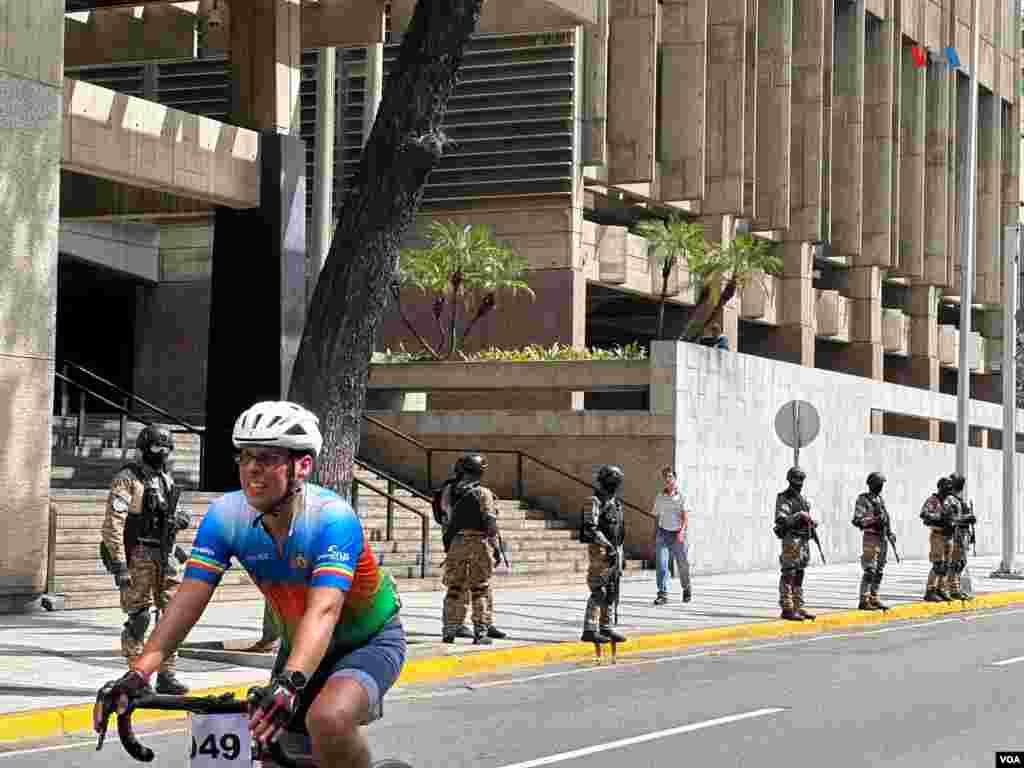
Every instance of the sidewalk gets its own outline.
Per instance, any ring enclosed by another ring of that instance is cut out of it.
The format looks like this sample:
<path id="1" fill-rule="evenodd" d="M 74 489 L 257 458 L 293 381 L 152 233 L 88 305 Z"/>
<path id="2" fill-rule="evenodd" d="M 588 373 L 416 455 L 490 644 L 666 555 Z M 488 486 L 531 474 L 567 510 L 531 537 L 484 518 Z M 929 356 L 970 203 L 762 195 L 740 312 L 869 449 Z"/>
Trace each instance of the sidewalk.
<path id="1" fill-rule="evenodd" d="M 676 582 L 668 606 L 653 607 L 653 574 L 623 580 L 619 629 L 635 641 L 620 646 L 620 652 L 684 646 L 746 637 L 805 633 L 826 628 L 908 618 L 910 609 L 881 614 L 855 611 L 860 574 L 859 563 L 809 567 L 805 584 L 806 603 L 820 618 L 813 623 L 778 622 L 777 571 L 694 577 L 692 602 L 684 605 Z M 99 686 L 122 673 L 125 668 L 118 641 L 124 617 L 116 608 L 0 617 L 0 741 L 21 737 L 41 738 L 49 725 L 25 729 L 33 711 L 90 706 Z M 441 592 L 404 593 L 402 615 L 410 643 L 405 684 L 442 679 L 453 674 L 585 657 L 594 650 L 578 642 L 588 592 L 582 579 L 578 586 L 498 590 L 495 595 L 495 622 L 511 638 L 482 648 L 462 639 L 452 646 L 440 643 Z M 269 655 L 237 652 L 258 639 L 264 605 L 261 601 L 213 605 L 188 638 L 178 665 L 179 675 L 193 690 L 242 687 L 265 679 L 272 659 Z M 888 566 L 881 596 L 890 606 L 914 605 L 914 616 L 960 610 L 961 603 L 932 605 L 920 602 L 929 562 L 913 561 Z M 1024 603 L 1024 582 L 988 579 L 1000 558 L 991 556 L 972 559 L 971 569 L 977 594 L 1004 593 L 1005 598 L 993 598 L 1000 604 Z"/>

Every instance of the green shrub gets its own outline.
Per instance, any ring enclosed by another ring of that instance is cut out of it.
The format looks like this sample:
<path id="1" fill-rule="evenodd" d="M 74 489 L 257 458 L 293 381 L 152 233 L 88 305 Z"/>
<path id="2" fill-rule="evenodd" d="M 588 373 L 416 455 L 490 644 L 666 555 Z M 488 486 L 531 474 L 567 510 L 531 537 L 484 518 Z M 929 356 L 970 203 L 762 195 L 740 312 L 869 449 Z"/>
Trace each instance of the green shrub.
<path id="1" fill-rule="evenodd" d="M 518 349 L 499 349 L 493 347 L 467 355 L 460 353 L 463 362 L 484 362 L 488 361 L 505 362 L 576 361 L 618 360 L 647 360 L 647 350 L 636 342 L 606 349 L 602 348 L 576 349 L 568 345 L 563 345 L 556 342 L 549 347 L 541 345 L 531 345 Z M 408 352 L 402 344 L 398 351 L 387 350 L 375 353 L 372 360 L 373 363 L 401 363 L 428 362 L 435 359 L 426 351 Z"/>

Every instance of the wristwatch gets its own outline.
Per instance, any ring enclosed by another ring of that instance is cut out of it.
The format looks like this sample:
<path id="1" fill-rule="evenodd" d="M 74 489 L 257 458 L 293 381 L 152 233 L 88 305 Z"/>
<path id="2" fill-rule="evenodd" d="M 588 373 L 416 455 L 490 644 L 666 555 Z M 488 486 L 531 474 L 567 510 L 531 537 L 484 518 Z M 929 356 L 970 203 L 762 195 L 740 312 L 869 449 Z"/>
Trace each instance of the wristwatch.
<path id="1" fill-rule="evenodd" d="M 307 686 L 308 682 L 307 676 L 303 672 L 296 670 L 283 672 L 279 677 L 284 681 L 296 692 L 301 692 Z"/>

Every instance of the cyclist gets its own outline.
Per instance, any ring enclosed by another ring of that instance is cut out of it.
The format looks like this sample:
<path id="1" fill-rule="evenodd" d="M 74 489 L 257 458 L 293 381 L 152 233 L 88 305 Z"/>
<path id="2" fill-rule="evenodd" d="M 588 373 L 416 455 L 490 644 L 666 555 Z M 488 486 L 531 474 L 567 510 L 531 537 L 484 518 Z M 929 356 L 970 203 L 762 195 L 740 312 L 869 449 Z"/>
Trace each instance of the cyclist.
<path id="1" fill-rule="evenodd" d="M 290 720 L 307 728 L 314 756 L 321 768 L 369 768 L 369 745 L 359 727 L 380 717 L 383 697 L 399 676 L 406 653 L 405 633 L 398 616 L 401 605 L 394 580 L 380 569 L 364 537 L 361 523 L 349 504 L 335 493 L 306 481 L 323 444 L 315 414 L 291 402 L 259 402 L 240 415 L 233 429 L 241 489 L 214 500 L 197 534 L 181 586 L 128 674 L 100 688 L 93 722 L 98 732 L 104 704 L 122 711 L 132 697 L 152 693 L 148 683 L 164 658 L 178 647 L 201 616 L 232 557 L 240 562 L 270 604 L 283 638 L 268 687 L 252 689 L 250 723 L 253 738 L 261 744 L 273 742 Z"/>

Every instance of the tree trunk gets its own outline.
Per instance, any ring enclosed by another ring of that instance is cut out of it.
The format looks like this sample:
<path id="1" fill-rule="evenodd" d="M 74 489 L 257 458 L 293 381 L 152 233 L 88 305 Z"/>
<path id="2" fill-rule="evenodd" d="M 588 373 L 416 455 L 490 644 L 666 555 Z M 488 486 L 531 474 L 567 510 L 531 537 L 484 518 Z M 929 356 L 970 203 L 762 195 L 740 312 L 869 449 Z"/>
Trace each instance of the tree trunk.
<path id="1" fill-rule="evenodd" d="M 419 332 L 405 313 L 400 302 L 400 288 L 396 286 L 391 290 L 395 301 L 395 306 L 404 324 L 410 332 L 427 352 L 436 360 L 441 360 L 440 356 L 423 336 Z"/>
<path id="2" fill-rule="evenodd" d="M 667 287 L 671 272 L 671 264 L 669 264 L 667 269 L 663 267 L 662 274 L 662 282 L 658 314 L 656 340 L 663 340 L 665 310 L 667 298 Z"/>
<path id="3" fill-rule="evenodd" d="M 399 244 L 413 222 L 429 172 L 438 164 L 448 141 L 441 128 L 448 100 L 455 86 L 466 45 L 477 24 L 483 0 L 432 0 L 418 3 L 402 43 L 394 70 L 389 75 L 375 124 L 361 158 L 357 176 L 345 200 L 324 268 L 316 285 L 295 364 L 289 392 L 290 399 L 305 405 L 319 415 L 325 443 L 317 467 L 316 481 L 348 497 L 351 485 L 353 461 L 358 451 L 369 363 L 397 269 Z"/>

